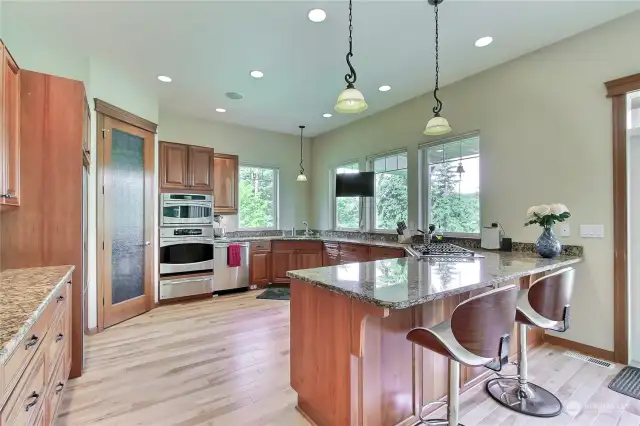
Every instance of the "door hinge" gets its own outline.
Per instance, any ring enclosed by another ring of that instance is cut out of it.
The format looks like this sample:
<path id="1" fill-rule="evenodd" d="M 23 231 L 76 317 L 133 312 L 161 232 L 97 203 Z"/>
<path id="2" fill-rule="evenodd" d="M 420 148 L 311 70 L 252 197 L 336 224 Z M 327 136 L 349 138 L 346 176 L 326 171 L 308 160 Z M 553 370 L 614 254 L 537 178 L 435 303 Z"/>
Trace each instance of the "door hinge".
<path id="1" fill-rule="evenodd" d="M 106 136 L 106 129 L 103 128 L 102 130 L 102 134 L 103 140 Z"/>
<path id="2" fill-rule="evenodd" d="M 103 296 L 103 307 L 105 304 L 105 299 Z"/>
<path id="3" fill-rule="evenodd" d="M 103 240 L 102 247 L 103 251 L 105 248 L 105 244 Z"/>
<path id="4" fill-rule="evenodd" d="M 106 193 L 104 191 L 104 184 L 102 187 L 102 194 Z"/>

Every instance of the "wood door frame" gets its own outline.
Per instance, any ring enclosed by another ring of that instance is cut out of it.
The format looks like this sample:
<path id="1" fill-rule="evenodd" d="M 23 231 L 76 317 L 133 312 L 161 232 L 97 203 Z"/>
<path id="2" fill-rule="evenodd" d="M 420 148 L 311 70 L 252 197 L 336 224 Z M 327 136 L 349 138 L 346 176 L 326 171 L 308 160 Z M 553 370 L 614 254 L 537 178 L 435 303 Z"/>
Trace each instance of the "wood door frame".
<path id="1" fill-rule="evenodd" d="M 606 82 L 607 97 L 612 99 L 612 140 L 613 162 L 613 224 L 614 246 L 614 270 L 613 274 L 614 292 L 614 356 L 616 363 L 629 364 L 629 320 L 628 267 L 628 219 L 627 210 L 628 206 L 627 187 L 627 113 L 626 97 L 628 93 L 640 90 L 640 73 Z"/>
<path id="2" fill-rule="evenodd" d="M 96 191 L 97 195 L 96 200 L 97 227 L 96 240 L 96 280 L 97 328 L 96 332 L 104 331 L 104 303 L 98 303 L 104 296 L 104 278 L 107 271 L 102 247 L 105 235 L 105 224 L 104 211 L 105 197 L 101 188 L 105 178 L 105 140 L 103 133 L 106 118 L 119 121 L 126 125 L 134 126 L 155 136 L 157 125 L 107 103 L 95 98 L 96 104 L 96 127 L 97 159 L 96 166 L 97 172 Z M 151 188 L 145 194 L 145 205 L 153 206 L 156 189 L 153 181 L 155 173 L 155 140 L 148 152 L 145 152 L 145 156 L 150 155 L 151 161 L 145 161 L 145 188 Z M 146 310 L 149 311 L 155 307 L 155 289 L 154 255 L 145 267 L 145 274 L 149 274 L 150 278 L 145 284 L 146 302 Z M 151 243 L 151 248 L 155 247 L 156 234 L 154 230 L 153 208 L 151 212 L 151 220 L 145 221 L 145 235 Z M 140 123 L 145 124 L 146 128 L 139 125 Z M 145 122 L 152 124 L 147 127 Z M 110 106 L 105 110 L 104 105 Z M 151 167 L 149 172 L 149 162 Z"/>

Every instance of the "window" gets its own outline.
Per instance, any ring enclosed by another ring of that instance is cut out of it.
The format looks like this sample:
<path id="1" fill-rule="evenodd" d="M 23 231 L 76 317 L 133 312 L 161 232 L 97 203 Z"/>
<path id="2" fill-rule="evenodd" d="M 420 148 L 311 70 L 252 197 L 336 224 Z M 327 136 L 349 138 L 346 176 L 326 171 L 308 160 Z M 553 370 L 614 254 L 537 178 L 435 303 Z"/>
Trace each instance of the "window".
<path id="1" fill-rule="evenodd" d="M 277 224 L 278 170 L 273 168 L 258 167 L 250 166 L 239 166 L 239 229 L 277 229 Z"/>
<path id="2" fill-rule="evenodd" d="M 433 224 L 444 233 L 465 234 L 480 234 L 479 167 L 479 135 L 472 135 L 455 139 L 422 148 L 423 162 L 422 172 L 424 188 L 428 203 L 420 203 L 427 206 L 424 225 Z"/>
<path id="3" fill-rule="evenodd" d="M 360 217 L 360 197 L 335 197 L 335 229 L 349 229 L 354 230 L 359 229 Z M 356 162 L 342 165 L 336 168 L 335 174 L 351 173 L 355 173 L 359 172 L 359 164 Z M 335 177 L 331 184 L 335 186 Z"/>
<path id="4" fill-rule="evenodd" d="M 396 230 L 398 221 L 408 221 L 408 215 L 407 166 L 407 154 L 405 152 L 386 155 L 374 158 L 370 160 L 370 165 L 375 173 L 375 194 L 373 204 L 372 222 L 374 230 Z"/>

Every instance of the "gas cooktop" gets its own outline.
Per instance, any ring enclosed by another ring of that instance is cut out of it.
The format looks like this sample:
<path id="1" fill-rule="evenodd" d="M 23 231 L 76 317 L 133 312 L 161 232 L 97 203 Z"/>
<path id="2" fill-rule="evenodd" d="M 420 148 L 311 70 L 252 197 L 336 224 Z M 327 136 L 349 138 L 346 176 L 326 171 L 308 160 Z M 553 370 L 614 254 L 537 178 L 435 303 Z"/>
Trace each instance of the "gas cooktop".
<path id="1" fill-rule="evenodd" d="M 436 256 L 459 257 L 474 257 L 475 253 L 471 250 L 460 247 L 450 243 L 432 243 L 430 244 L 413 244 L 411 248 L 421 256 Z"/>

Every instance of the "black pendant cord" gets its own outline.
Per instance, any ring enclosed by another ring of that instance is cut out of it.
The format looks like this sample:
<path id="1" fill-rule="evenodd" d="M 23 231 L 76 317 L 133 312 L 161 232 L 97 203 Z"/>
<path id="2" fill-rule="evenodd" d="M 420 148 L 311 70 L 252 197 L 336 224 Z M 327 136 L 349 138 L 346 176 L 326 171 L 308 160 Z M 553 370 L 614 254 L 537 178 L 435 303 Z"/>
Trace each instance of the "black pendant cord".
<path id="1" fill-rule="evenodd" d="M 435 12 L 435 23 L 436 27 L 435 38 L 435 48 L 436 70 L 436 77 L 435 88 L 433 94 L 434 98 L 436 101 L 437 105 L 433 108 L 433 112 L 436 117 L 440 116 L 441 111 L 443 106 L 441 101 L 438 97 L 437 94 L 439 90 L 439 24 L 438 3 L 436 2 L 434 6 Z"/>
<path id="2" fill-rule="evenodd" d="M 357 78 L 355 69 L 352 65 L 350 60 L 353 55 L 353 43 L 352 34 L 353 30 L 352 19 L 352 0 L 350 0 L 349 3 L 349 51 L 346 55 L 346 61 L 351 72 L 345 75 L 345 80 L 347 84 L 347 88 L 353 88 Z"/>
<path id="3" fill-rule="evenodd" d="M 301 128 L 300 147 L 300 152 L 301 150 L 300 159 L 300 175 L 304 175 L 303 160 L 303 133 L 305 126 L 299 126 L 300 130 Z"/>

